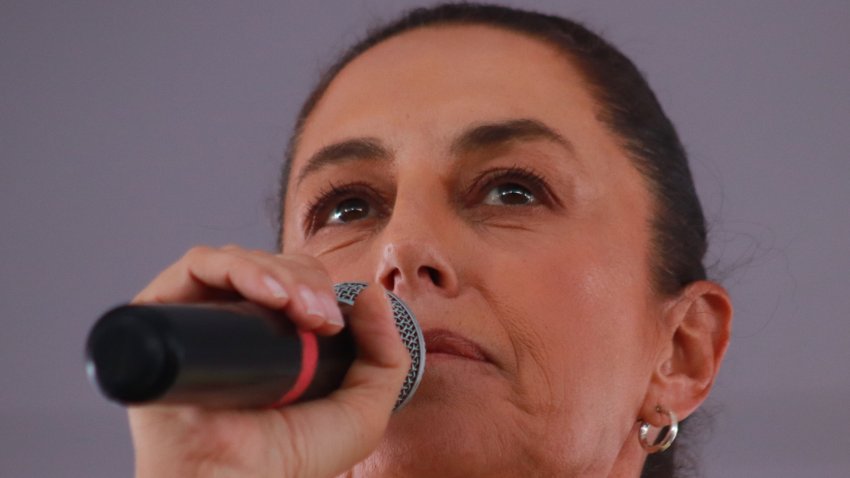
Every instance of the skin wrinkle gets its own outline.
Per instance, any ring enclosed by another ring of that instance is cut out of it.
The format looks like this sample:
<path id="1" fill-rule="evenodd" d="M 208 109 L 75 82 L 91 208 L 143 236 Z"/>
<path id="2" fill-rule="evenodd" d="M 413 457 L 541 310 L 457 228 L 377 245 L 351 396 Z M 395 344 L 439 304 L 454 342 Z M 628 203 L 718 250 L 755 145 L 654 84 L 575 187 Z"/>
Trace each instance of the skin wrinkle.
<path id="1" fill-rule="evenodd" d="M 479 288 L 478 291 L 481 294 L 483 302 L 496 312 L 502 312 L 508 317 L 514 316 L 517 312 L 510 307 L 498 294 L 492 294 L 485 288 Z M 517 345 L 519 339 L 512 333 L 508 331 L 507 336 L 511 346 L 513 360 L 510 364 L 510 368 L 503 366 L 499 368 L 504 373 L 510 375 L 516 375 L 521 366 L 520 349 Z M 509 326 L 511 321 L 500 321 L 500 325 Z M 493 313 L 492 317 L 500 317 L 500 313 Z"/>
<path id="2" fill-rule="evenodd" d="M 534 364 L 535 369 L 544 370 L 548 362 L 537 344 L 544 343 L 533 331 L 523 330 L 513 323 L 506 321 L 504 323 L 509 332 L 509 337 L 513 348 L 515 352 L 517 371 L 525 368 L 525 357 L 528 357 Z M 534 415 L 539 413 L 547 408 L 546 404 L 514 402 L 515 406 L 529 415 Z M 543 374 L 542 378 L 545 382 L 548 393 L 542 396 L 552 397 L 554 388 L 550 378 L 547 374 Z M 517 383 L 515 391 L 517 396 L 522 397 L 526 389 L 523 383 Z M 505 317 L 513 317 L 510 315 L 505 315 Z M 535 379 L 541 379 L 538 375 Z"/>
<path id="3" fill-rule="evenodd" d="M 535 434 L 520 421 L 520 416 L 514 419 L 516 429 L 527 438 L 519 442 L 525 444 L 522 455 L 537 465 L 545 465 L 547 461 L 546 455 L 550 445 L 545 439 L 551 432 L 554 425 L 552 421 L 546 423 L 543 433 Z M 531 408 L 518 400 L 511 401 L 517 409 L 525 412 L 525 419 L 537 416 L 542 412 L 549 415 L 557 415 L 560 408 L 555 400 L 550 400 L 536 408 Z M 549 392 L 547 395 L 554 396 L 554 388 L 548 376 L 544 375 L 545 384 Z M 531 466 L 527 464 L 529 471 L 525 476 L 532 476 L 535 470 L 545 470 L 547 466 Z M 543 359 L 535 356 L 540 354 L 533 353 L 537 350 L 531 348 L 528 356 L 539 364 L 543 363 Z M 503 446 L 508 449 L 516 444 L 506 442 Z M 554 453 L 568 453 L 568 450 L 559 450 Z M 524 361 L 517 355 L 517 359 L 520 364 Z M 508 440 L 506 435 L 503 440 Z"/>
<path id="4" fill-rule="evenodd" d="M 536 345 L 543 342 L 532 330 L 524 330 L 516 325 L 510 318 L 521 316 L 518 310 L 501 300 L 497 295 L 489 294 L 485 290 L 481 293 L 486 303 L 491 305 L 497 312 L 492 316 L 509 318 L 501 323 L 509 330 L 508 336 L 513 350 L 514 366 L 516 370 L 524 369 L 525 357 L 529 357 L 539 367 L 546 364 L 546 359 Z M 525 414 L 521 417 L 513 417 L 515 430 L 524 435 L 528 438 L 519 442 L 525 444 L 522 455 L 534 463 L 542 463 L 546 461 L 541 455 L 541 447 L 546 448 L 548 444 L 541 437 L 532 434 L 531 430 L 526 427 L 523 420 L 540 415 L 541 413 L 554 414 L 560 408 L 554 400 L 550 400 L 533 408 L 521 400 L 514 398 L 511 402 L 516 408 Z M 554 388 L 548 375 L 542 375 L 549 393 L 542 395 L 555 397 Z M 500 440 L 504 449 L 510 449 L 516 442 L 507 442 L 508 436 L 499 433 Z M 535 470 L 544 469 L 543 467 L 538 468 L 526 463 L 530 472 L 524 476 L 531 476 Z M 516 397 L 522 396 L 524 391 L 520 383 L 515 390 Z M 547 425 L 548 430 L 553 425 Z"/>
<path id="5" fill-rule="evenodd" d="M 321 250 L 316 253 L 316 257 L 320 257 L 328 255 L 352 245 L 358 242 L 365 240 L 365 238 L 375 233 L 366 231 L 362 235 L 353 237 L 348 240 L 341 243 L 334 244 L 326 249 Z"/>

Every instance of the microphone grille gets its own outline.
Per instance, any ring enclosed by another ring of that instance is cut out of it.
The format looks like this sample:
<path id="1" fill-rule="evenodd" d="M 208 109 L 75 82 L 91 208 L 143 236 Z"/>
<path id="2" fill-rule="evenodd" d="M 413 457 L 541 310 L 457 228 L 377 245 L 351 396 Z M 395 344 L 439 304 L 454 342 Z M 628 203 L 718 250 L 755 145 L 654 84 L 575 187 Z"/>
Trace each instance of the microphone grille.
<path id="1" fill-rule="evenodd" d="M 396 326 L 411 358 L 411 364 L 393 410 L 399 410 L 409 401 L 418 387 L 424 373 L 425 363 L 425 344 L 421 329 L 414 315 L 402 300 L 390 291 L 385 291 L 391 305 Z M 356 298 L 362 290 L 366 288 L 369 284 L 357 282 L 346 282 L 334 285 L 338 301 L 345 304 L 353 305 Z"/>

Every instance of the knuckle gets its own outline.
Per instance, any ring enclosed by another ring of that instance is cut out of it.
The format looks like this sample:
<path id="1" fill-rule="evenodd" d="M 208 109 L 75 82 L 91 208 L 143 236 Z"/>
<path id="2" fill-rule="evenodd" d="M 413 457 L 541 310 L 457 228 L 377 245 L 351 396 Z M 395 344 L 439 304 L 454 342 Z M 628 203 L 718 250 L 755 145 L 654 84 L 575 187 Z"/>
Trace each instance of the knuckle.
<path id="1" fill-rule="evenodd" d="M 310 268 L 316 268 L 320 269 L 324 271 L 325 269 L 322 263 L 318 259 L 313 256 L 299 253 L 300 254 L 293 254 L 287 255 L 287 258 L 297 263 Z"/>
<path id="2" fill-rule="evenodd" d="M 290 268 L 284 267 L 280 267 L 275 272 L 275 276 L 280 279 L 283 283 L 287 284 L 291 284 L 295 283 L 297 279 L 296 276 Z"/>

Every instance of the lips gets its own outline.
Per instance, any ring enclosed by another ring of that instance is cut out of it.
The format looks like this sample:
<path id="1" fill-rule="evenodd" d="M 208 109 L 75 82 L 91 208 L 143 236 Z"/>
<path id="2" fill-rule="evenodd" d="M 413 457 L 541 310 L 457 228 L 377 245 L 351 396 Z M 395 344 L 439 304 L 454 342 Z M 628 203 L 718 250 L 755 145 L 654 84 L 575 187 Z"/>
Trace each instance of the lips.
<path id="1" fill-rule="evenodd" d="M 443 329 L 430 329 L 423 332 L 426 345 L 426 351 L 428 355 L 441 354 L 448 355 L 470 360 L 484 362 L 490 362 L 490 361 L 483 349 L 477 344 L 471 340 L 450 331 Z"/>

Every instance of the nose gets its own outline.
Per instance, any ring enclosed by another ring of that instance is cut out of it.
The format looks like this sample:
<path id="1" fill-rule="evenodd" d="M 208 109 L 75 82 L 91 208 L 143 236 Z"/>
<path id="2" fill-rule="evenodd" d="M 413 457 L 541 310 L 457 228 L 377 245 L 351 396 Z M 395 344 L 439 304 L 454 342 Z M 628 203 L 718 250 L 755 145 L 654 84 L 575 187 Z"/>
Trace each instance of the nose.
<path id="1" fill-rule="evenodd" d="M 402 297 L 431 293 L 435 293 L 448 297 L 456 296 L 458 289 L 458 279 L 455 269 L 447 256 L 445 248 L 430 236 L 409 237 L 416 232 L 407 230 L 403 238 L 388 231 L 391 235 L 383 243 L 375 280 L 388 290 Z"/>

